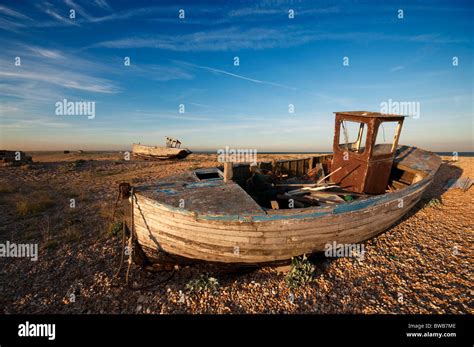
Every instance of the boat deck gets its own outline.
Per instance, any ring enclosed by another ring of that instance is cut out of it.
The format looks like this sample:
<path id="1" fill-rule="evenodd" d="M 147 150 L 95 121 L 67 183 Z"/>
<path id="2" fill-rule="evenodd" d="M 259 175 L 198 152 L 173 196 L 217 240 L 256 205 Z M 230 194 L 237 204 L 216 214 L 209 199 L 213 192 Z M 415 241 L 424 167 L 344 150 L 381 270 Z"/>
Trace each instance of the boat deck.
<path id="1" fill-rule="evenodd" d="M 226 183 L 221 179 L 213 179 L 200 181 L 191 171 L 162 181 L 158 184 L 149 186 L 137 187 L 135 191 L 147 198 L 175 207 L 180 207 L 180 203 L 184 203 L 184 209 L 202 214 L 254 214 L 265 213 L 263 209 L 236 183 L 232 182 Z"/>
<path id="2" fill-rule="evenodd" d="M 431 152 L 419 149 L 415 147 L 403 146 L 399 146 L 395 155 L 394 161 L 394 165 L 404 170 L 420 174 L 423 176 L 426 176 L 431 174 L 435 174 L 441 164 L 441 160 L 439 156 L 435 155 Z"/>

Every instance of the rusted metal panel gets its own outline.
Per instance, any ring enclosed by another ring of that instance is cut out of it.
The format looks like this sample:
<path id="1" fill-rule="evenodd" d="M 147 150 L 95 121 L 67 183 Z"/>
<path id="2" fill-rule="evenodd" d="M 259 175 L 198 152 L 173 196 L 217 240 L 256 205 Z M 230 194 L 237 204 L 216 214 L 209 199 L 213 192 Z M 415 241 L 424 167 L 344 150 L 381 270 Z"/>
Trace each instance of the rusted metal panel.
<path id="1" fill-rule="evenodd" d="M 364 192 L 370 194 L 377 194 L 384 193 L 388 183 L 391 170 L 393 163 L 393 159 L 383 159 L 385 160 L 373 161 L 369 161 L 368 166 L 366 177 L 365 179 Z"/>
<path id="2" fill-rule="evenodd" d="M 386 153 L 379 154 L 374 151 L 375 143 L 379 126 L 383 122 L 390 121 L 399 122 L 400 125 L 396 132 L 400 132 L 404 117 L 402 116 L 388 115 L 358 111 L 356 112 L 336 112 L 335 132 L 333 144 L 334 155 L 331 167 L 331 172 L 341 169 L 332 176 L 332 181 L 339 185 L 343 188 L 357 193 L 379 194 L 384 193 L 387 185 L 395 154 L 394 148 L 390 144 L 390 150 Z M 348 148 L 344 148 L 340 146 L 341 141 L 340 136 L 342 121 L 350 121 L 364 124 L 366 128 L 366 136 L 364 145 L 359 152 L 353 151 Z M 399 137 L 397 134 L 395 141 L 396 143 Z"/>

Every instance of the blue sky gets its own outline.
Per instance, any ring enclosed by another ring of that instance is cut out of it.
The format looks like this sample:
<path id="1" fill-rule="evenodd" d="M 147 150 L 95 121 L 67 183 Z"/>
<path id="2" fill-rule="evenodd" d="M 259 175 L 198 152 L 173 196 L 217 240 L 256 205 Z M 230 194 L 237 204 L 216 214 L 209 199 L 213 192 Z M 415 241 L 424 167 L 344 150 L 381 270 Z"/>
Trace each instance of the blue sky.
<path id="1" fill-rule="evenodd" d="M 42 150 L 82 149 L 87 150 L 128 149 L 133 142 L 162 145 L 166 136 L 176 137 L 193 150 L 213 150 L 227 146 L 235 148 L 255 148 L 260 151 L 329 151 L 332 146 L 334 111 L 351 110 L 380 111 L 380 104 L 389 100 L 420 103 L 420 117 L 407 118 L 399 142 L 437 151 L 473 151 L 473 30 L 474 4 L 470 1 L 394 1 L 388 2 L 276 1 L 180 2 L 179 6 L 166 1 L 50 0 L 46 1 L 3 1 L 0 6 L 0 147 L 9 149 Z M 62 100 L 96 102 L 96 117 L 55 115 L 55 103 Z M 75 9 L 76 19 L 69 19 L 70 9 Z M 124 57 L 130 57 L 131 66 L 124 66 Z M 185 11 L 185 19 L 178 18 L 180 8 Z M 294 9 L 295 18 L 288 18 L 289 9 Z M 15 57 L 21 57 L 21 66 L 15 66 Z M 349 66 L 343 66 L 343 57 L 349 57 Z M 184 104 L 186 113 L 179 113 L 179 104 Z M 234 57 L 239 57 L 240 65 L 234 67 Z M 288 112 L 289 104 L 294 105 L 294 114 Z M 398 19 L 399 9 L 403 9 L 403 19 Z M 453 57 L 457 57 L 458 65 L 453 67 Z"/>

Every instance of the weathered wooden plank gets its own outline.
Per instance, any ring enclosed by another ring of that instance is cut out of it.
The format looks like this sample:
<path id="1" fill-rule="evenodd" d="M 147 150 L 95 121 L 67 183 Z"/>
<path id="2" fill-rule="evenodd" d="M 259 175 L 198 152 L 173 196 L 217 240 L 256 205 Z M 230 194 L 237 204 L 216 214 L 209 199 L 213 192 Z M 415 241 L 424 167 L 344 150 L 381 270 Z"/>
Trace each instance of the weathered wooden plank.
<path id="1" fill-rule="evenodd" d="M 198 229 L 189 225 L 185 225 L 168 220 L 159 219 L 148 217 L 146 222 L 154 226 L 159 230 L 160 228 L 174 230 L 179 233 L 188 235 L 201 237 L 206 239 L 219 241 L 224 239 L 234 242 L 265 242 L 264 239 L 285 239 L 293 237 L 301 237 L 316 232 L 322 234 L 326 234 L 335 233 L 345 229 L 353 229 L 354 227 L 361 226 L 380 220 L 381 215 L 386 214 L 391 214 L 399 216 L 407 211 L 416 200 L 411 201 L 406 201 L 405 208 L 401 209 L 396 205 L 391 204 L 379 210 L 375 210 L 369 213 L 360 214 L 342 223 L 335 223 L 328 225 L 321 225 L 316 222 L 310 222 L 306 223 L 298 229 L 280 230 L 271 230 L 261 233 L 257 236 L 248 236 L 247 233 L 243 233 L 238 230 L 232 232 L 228 231 L 218 231 L 211 228 L 207 229 Z"/>
<path id="2" fill-rule="evenodd" d="M 210 261 L 225 262 L 234 262 L 236 261 L 254 263 L 255 262 L 266 262 L 278 260 L 282 260 L 295 255 L 295 251 L 300 254 L 318 251 L 323 251 L 325 244 L 334 241 L 345 244 L 348 240 L 351 243 L 360 242 L 377 234 L 379 228 L 385 229 L 398 220 L 399 215 L 394 215 L 390 219 L 378 220 L 365 226 L 360 226 L 354 229 L 351 233 L 347 233 L 347 229 L 335 238 L 331 236 L 323 239 L 306 241 L 301 239 L 293 241 L 297 244 L 289 243 L 276 244 L 272 247 L 264 245 L 260 248 L 252 244 L 247 244 L 239 245 L 239 256 L 234 255 L 236 245 L 230 245 L 227 247 L 212 245 L 208 245 L 198 242 L 191 242 L 187 238 L 173 237 L 166 235 L 161 235 L 160 240 L 160 247 L 167 251 L 175 252 L 175 246 L 180 245 L 179 249 L 182 255 L 191 258 L 202 259 L 204 258 Z M 359 241 L 354 241 L 352 232 L 358 234 Z M 153 247 L 154 243 L 145 242 L 148 246 Z"/>
<path id="3" fill-rule="evenodd" d="M 276 250 L 286 246 L 290 241 L 300 243 L 306 241 L 316 242 L 319 244 L 335 240 L 345 234 L 349 237 L 357 236 L 362 239 L 378 232 L 377 226 L 385 227 L 386 223 L 392 223 L 405 213 L 407 209 L 411 208 L 411 204 L 405 209 L 391 210 L 397 212 L 394 214 L 392 213 L 389 217 L 380 219 L 382 213 L 373 214 L 372 218 L 366 219 L 365 223 L 355 222 L 348 223 L 344 225 L 338 225 L 333 227 L 333 233 L 327 233 L 327 228 L 318 228 L 325 233 L 315 233 L 304 236 L 294 236 L 291 238 L 275 238 L 271 240 L 264 237 L 260 240 L 258 244 L 254 242 L 242 242 L 232 242 L 226 239 L 224 243 L 197 235 L 189 234 L 182 230 L 177 230 L 179 236 L 174 236 L 185 240 L 194 241 L 199 245 L 203 242 L 204 248 L 214 248 L 222 246 L 231 247 L 239 246 L 243 249 L 257 249 L 263 245 L 266 250 L 274 249 Z M 156 225 L 150 222 L 148 226 L 155 230 L 161 230 L 154 236 L 161 241 L 163 237 L 173 239 L 173 230 L 165 228 L 161 225 Z M 295 249 L 294 244 L 289 249 Z M 309 244 L 310 247 L 316 247 L 316 246 Z M 216 245 L 212 243 L 217 241 Z M 205 244 L 210 241 L 211 244 Z M 148 233 L 147 229 L 144 233 Z M 141 227 L 145 228 L 142 224 Z"/>

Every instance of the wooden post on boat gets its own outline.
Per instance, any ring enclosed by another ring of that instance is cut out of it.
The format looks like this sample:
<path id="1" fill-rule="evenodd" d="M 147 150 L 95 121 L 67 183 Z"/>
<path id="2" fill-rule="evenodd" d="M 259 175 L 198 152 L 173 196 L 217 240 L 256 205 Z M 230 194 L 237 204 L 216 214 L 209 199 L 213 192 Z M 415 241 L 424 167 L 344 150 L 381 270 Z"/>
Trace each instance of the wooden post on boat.
<path id="1" fill-rule="evenodd" d="M 396 148 L 397 148 L 403 122 L 398 122 L 396 130 L 394 136 L 393 143 L 391 148 L 391 152 L 395 152 Z"/>
<path id="2" fill-rule="evenodd" d="M 314 165 L 314 158 L 313 156 L 309 158 L 308 170 L 307 172 L 311 171 L 313 169 Z"/>
<path id="3" fill-rule="evenodd" d="M 233 175 L 233 163 L 231 162 L 224 162 L 224 182 L 226 183 L 232 181 Z"/>

